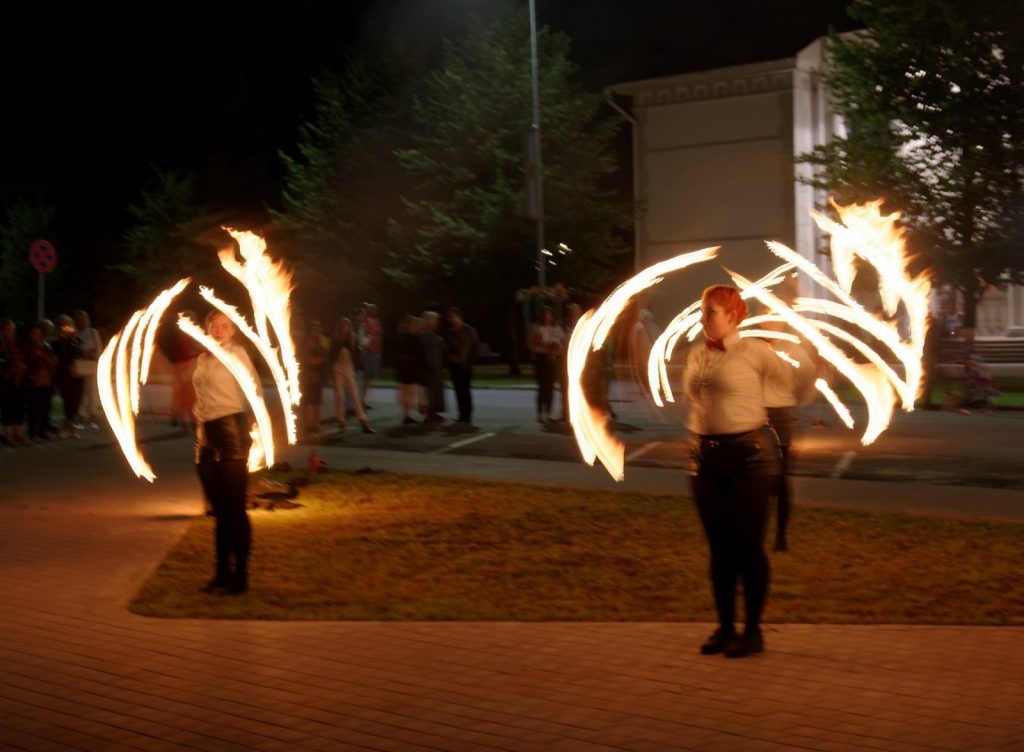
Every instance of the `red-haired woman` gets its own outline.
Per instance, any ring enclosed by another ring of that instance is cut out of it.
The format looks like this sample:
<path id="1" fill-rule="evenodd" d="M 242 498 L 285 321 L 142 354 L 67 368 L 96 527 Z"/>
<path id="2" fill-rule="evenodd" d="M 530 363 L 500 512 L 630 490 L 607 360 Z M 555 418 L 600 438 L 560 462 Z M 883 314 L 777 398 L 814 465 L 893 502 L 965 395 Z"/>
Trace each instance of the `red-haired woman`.
<path id="1" fill-rule="evenodd" d="M 235 377 L 212 353 L 204 352 L 198 356 L 193 376 L 196 398 L 193 408 L 195 431 L 194 457 L 200 482 L 215 519 L 215 576 L 202 590 L 211 593 L 243 594 L 248 589 L 248 562 L 251 543 L 251 526 L 247 512 L 248 456 L 251 445 L 250 431 L 252 423 L 247 398 Z M 259 377 L 244 346 L 237 341 L 237 330 L 233 322 L 220 310 L 214 310 L 206 317 L 206 331 L 217 343 L 241 362 L 255 382 L 258 395 L 262 395 Z"/>
<path id="2" fill-rule="evenodd" d="M 738 328 L 748 312 L 737 288 L 726 285 L 707 287 L 702 296 L 702 323 L 705 340 L 694 344 L 689 351 L 683 374 L 683 389 L 689 405 L 686 426 L 691 435 L 690 473 L 693 494 L 710 549 L 710 574 L 719 627 L 700 649 L 706 655 L 722 653 L 733 659 L 764 651 L 760 623 L 768 588 L 770 570 L 764 542 L 772 484 L 780 465 L 779 442 L 769 425 L 763 399 L 765 381 L 787 378 L 787 366 L 764 340 L 739 337 Z M 734 623 L 737 580 L 742 579 L 745 605 L 745 630 L 737 635 Z"/>

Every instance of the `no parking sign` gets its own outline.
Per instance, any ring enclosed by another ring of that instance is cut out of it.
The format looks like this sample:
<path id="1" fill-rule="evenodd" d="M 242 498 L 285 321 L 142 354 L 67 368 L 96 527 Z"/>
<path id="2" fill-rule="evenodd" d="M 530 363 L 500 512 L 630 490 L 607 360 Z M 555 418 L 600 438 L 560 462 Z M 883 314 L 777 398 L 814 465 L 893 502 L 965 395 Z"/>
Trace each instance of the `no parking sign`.
<path id="1" fill-rule="evenodd" d="M 36 270 L 42 274 L 46 274 L 51 272 L 55 269 L 57 262 L 57 254 L 55 249 L 49 241 L 42 239 L 37 239 L 30 246 L 29 258 L 32 265 Z"/>

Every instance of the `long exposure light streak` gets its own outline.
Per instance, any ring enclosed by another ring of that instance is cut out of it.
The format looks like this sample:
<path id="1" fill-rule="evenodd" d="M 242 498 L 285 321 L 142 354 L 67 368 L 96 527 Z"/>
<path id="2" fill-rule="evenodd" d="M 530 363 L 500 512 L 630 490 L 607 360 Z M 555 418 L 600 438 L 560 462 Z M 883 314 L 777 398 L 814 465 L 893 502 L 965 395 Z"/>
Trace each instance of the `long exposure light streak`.
<path id="1" fill-rule="evenodd" d="M 298 365 L 290 332 L 290 295 L 293 289 L 291 273 L 267 255 L 265 241 L 255 233 L 225 229 L 238 244 L 244 263 L 239 262 L 232 246 L 217 252 L 222 266 L 247 289 L 252 306 L 255 330 L 235 308 L 217 297 L 211 289 L 202 286 L 199 294 L 215 308 L 223 312 L 254 346 L 269 368 L 277 389 L 284 415 L 288 444 L 297 441 L 295 409 L 301 397 L 298 379 Z M 140 407 L 141 386 L 146 384 L 153 360 L 155 335 L 163 316 L 173 300 L 186 288 L 191 279 L 186 278 L 159 294 L 147 308 L 134 312 L 123 330 L 111 337 L 98 362 L 97 381 L 101 404 L 124 456 L 136 475 L 152 482 L 157 477 L 137 447 L 136 420 Z M 250 472 L 275 463 L 275 450 L 271 419 L 262 395 L 262 388 L 245 366 L 187 317 L 179 316 L 177 326 L 186 334 L 198 342 L 229 369 L 241 388 L 255 416 L 248 465 Z"/>
<path id="2" fill-rule="evenodd" d="M 179 328 L 203 346 L 227 368 L 241 388 L 255 416 L 258 433 L 250 450 L 248 465 L 250 471 L 259 470 L 263 462 L 273 464 L 275 455 L 271 421 L 263 398 L 262 389 L 255 376 L 238 357 L 224 348 L 212 337 L 207 334 L 194 322 L 186 316 L 180 315 L 177 324 Z"/>
<path id="3" fill-rule="evenodd" d="M 769 311 L 744 321 L 739 335 L 793 341 L 810 349 L 820 359 L 831 364 L 864 398 L 868 415 L 861 442 L 870 445 L 887 427 L 897 402 L 910 412 L 922 387 L 924 342 L 927 333 L 930 284 L 928 274 L 910 275 L 903 229 L 897 226 L 898 213 L 881 215 L 881 200 L 859 205 L 843 206 L 832 202 L 841 223 L 812 210 L 812 218 L 830 237 L 835 279 L 798 253 L 773 240 L 765 245 L 784 262 L 755 282 L 735 271 L 725 270 L 745 299 L 757 301 Z M 647 268 L 623 284 L 595 311 L 585 315 L 588 324 L 575 330 L 569 346 L 569 380 L 574 432 L 584 458 L 590 464 L 599 458 L 612 477 L 620 481 L 624 476 L 624 445 L 609 432 L 604 414 L 588 405 L 580 387 L 587 353 L 599 349 L 630 298 L 659 281 L 663 275 L 714 258 L 717 248 L 681 255 Z M 659 407 L 674 400 L 667 368 L 682 337 L 691 343 L 701 331 L 700 301 L 696 300 L 675 316 L 653 343 L 645 367 L 653 401 Z M 792 270 L 806 275 L 834 299 L 799 298 L 789 305 L 772 291 Z M 868 311 L 852 294 L 859 259 L 876 268 L 882 315 Z M 851 412 L 824 378 L 813 383 L 848 428 L 855 426 Z M 770 322 L 783 322 L 791 332 L 757 328 Z M 905 337 L 893 319 L 902 312 L 908 333 Z M 828 317 L 845 323 L 848 329 L 829 322 Z M 870 344 L 863 337 L 870 337 L 877 345 Z"/>
<path id="4" fill-rule="evenodd" d="M 268 324 L 279 345 L 281 362 L 287 374 L 286 388 L 282 395 L 289 395 L 292 406 L 298 406 L 301 397 L 298 374 L 298 362 L 290 331 L 290 299 L 294 286 L 291 273 L 285 268 L 283 262 L 275 262 L 266 254 L 266 241 L 255 233 L 224 228 L 236 241 L 245 264 L 239 264 L 231 247 L 219 251 L 219 257 L 223 268 L 243 284 L 248 291 L 253 309 L 254 323 L 260 339 L 269 342 Z"/>
<path id="5" fill-rule="evenodd" d="M 279 394 L 282 398 L 291 401 L 291 384 L 280 359 L 278 348 L 273 347 L 268 338 L 254 331 L 235 307 L 218 298 L 210 288 L 200 286 L 200 295 L 215 308 L 225 314 L 242 334 L 253 344 L 269 368 Z M 297 422 L 294 410 L 286 410 L 285 415 L 288 444 L 294 444 L 297 440 Z"/>
<path id="6" fill-rule="evenodd" d="M 587 311 L 576 324 L 567 350 L 570 416 L 572 427 L 583 458 L 591 466 L 598 457 L 616 480 L 622 480 L 624 468 L 624 445 L 610 432 L 604 412 L 596 409 L 586 401 L 582 388 L 582 380 L 587 357 L 590 352 L 599 350 L 603 346 L 610 331 L 626 305 L 635 295 L 662 281 L 666 274 L 715 258 L 719 248 L 711 247 L 679 255 L 651 266 L 635 275 L 617 288 L 596 311 Z"/>

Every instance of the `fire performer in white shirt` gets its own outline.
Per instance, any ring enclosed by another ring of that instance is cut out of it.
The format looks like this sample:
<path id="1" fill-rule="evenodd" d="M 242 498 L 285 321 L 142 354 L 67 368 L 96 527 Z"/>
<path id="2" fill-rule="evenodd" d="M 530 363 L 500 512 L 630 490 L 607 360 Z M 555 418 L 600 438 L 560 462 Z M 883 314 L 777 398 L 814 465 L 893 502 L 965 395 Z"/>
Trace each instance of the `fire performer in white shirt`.
<path id="1" fill-rule="evenodd" d="M 702 296 L 702 324 L 705 340 L 690 347 L 683 375 L 683 390 L 689 405 L 686 427 L 691 435 L 689 469 L 693 494 L 710 549 L 710 577 L 720 626 L 701 647 L 702 654 L 722 654 L 735 659 L 764 651 L 760 622 L 768 590 L 770 569 L 764 543 L 772 484 L 779 471 L 781 458 L 778 438 L 769 425 L 763 397 L 766 380 L 786 380 L 790 366 L 778 358 L 766 341 L 739 337 L 738 326 L 747 317 L 747 308 L 738 288 L 726 285 L 707 287 Z M 737 580 L 743 581 L 745 628 L 738 635 L 734 626 Z"/>
<path id="2" fill-rule="evenodd" d="M 248 561 L 251 542 L 251 528 L 247 510 L 248 457 L 252 441 L 250 434 L 253 421 L 248 412 L 248 402 L 236 378 L 218 358 L 208 352 L 199 355 L 193 377 L 196 396 L 194 411 L 196 430 L 194 457 L 200 481 L 215 520 L 216 569 L 214 578 L 202 589 L 211 593 L 242 594 L 248 589 Z M 258 387 L 260 383 L 248 352 L 236 339 L 237 329 L 227 315 L 215 309 L 206 318 L 206 332 L 226 351 L 245 366 Z"/>

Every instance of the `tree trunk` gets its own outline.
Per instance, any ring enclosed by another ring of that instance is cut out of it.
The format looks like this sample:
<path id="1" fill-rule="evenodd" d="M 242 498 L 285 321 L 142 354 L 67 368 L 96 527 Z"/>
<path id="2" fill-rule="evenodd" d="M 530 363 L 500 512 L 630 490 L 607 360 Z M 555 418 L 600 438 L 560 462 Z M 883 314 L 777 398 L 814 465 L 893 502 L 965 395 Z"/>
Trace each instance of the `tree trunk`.
<path id="1" fill-rule="evenodd" d="M 517 330 L 518 308 L 517 304 L 513 304 L 508 307 L 508 343 L 505 351 L 507 354 L 508 375 L 511 377 L 521 376 L 519 350 L 519 339 Z"/>
<path id="2" fill-rule="evenodd" d="M 960 328 L 969 330 L 973 333 L 976 328 L 977 322 L 977 309 L 984 292 L 984 287 L 980 286 L 975 286 L 962 291 L 963 303 L 963 319 Z"/>

